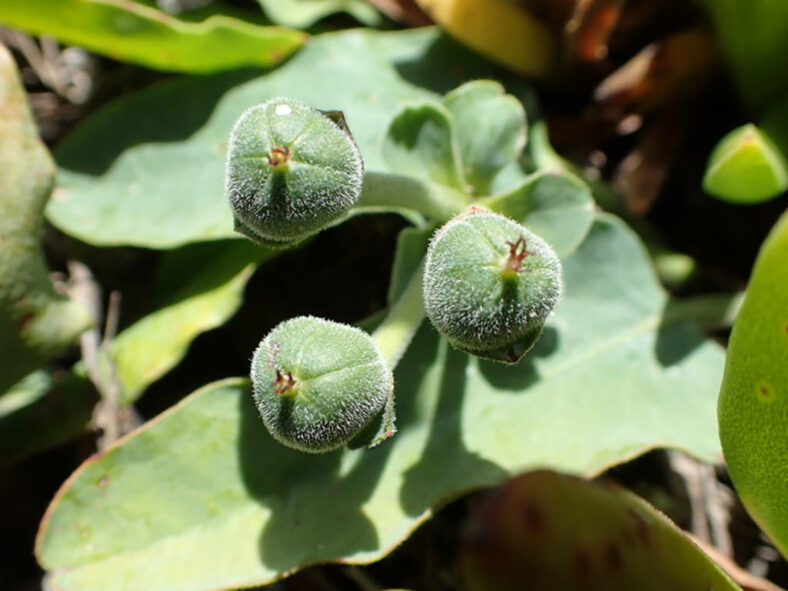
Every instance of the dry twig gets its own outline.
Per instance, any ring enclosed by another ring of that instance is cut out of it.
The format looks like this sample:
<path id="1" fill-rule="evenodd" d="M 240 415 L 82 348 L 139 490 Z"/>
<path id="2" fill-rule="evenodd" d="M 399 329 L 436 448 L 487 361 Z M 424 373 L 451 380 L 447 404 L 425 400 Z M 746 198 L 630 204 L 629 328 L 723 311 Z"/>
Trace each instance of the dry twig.
<path id="1" fill-rule="evenodd" d="M 132 407 L 121 407 L 122 391 L 115 364 L 110 353 L 111 344 L 117 329 L 121 295 L 117 292 L 110 293 L 103 337 L 99 329 L 103 315 L 101 300 L 101 289 L 87 266 L 76 261 L 69 261 L 68 266 L 69 273 L 68 292 L 70 297 L 85 307 L 92 315 L 94 328 L 87 331 L 79 338 L 82 356 L 89 378 L 101 396 L 101 401 L 97 404 L 94 414 L 94 424 L 101 432 L 97 442 L 98 449 L 104 449 L 140 423 Z"/>

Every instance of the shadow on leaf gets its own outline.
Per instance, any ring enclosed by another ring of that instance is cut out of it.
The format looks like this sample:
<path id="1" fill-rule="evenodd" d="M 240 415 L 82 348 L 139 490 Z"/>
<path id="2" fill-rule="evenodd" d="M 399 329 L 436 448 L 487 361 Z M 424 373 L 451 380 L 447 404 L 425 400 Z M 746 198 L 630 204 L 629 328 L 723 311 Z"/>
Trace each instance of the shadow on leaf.
<path id="1" fill-rule="evenodd" d="M 445 498 L 468 489 L 468 475 L 473 473 L 476 486 L 482 486 L 500 481 L 507 474 L 501 467 L 468 450 L 463 439 L 462 428 L 462 409 L 465 396 L 474 394 L 466 391 L 466 373 L 470 360 L 468 355 L 454 350 L 445 339 L 439 339 L 434 331 L 430 330 L 429 338 L 441 373 L 428 439 L 418 462 L 405 472 L 403 485 L 399 496 L 404 511 L 410 515 L 421 515 L 435 503 L 436 492 Z"/>
<path id="2" fill-rule="evenodd" d="M 698 328 L 690 321 L 677 320 L 674 311 L 681 308 L 675 300 L 668 299 L 663 309 L 657 333 L 655 348 L 656 357 L 661 366 L 668 367 L 681 363 L 687 357 L 704 344 L 706 340 Z"/>
<path id="3" fill-rule="evenodd" d="M 541 379 L 540 375 L 534 362 L 538 358 L 545 358 L 551 356 L 559 347 L 559 333 L 553 326 L 547 325 L 541 336 L 534 346 L 517 365 L 513 366 L 489 361 L 478 361 L 478 367 L 487 382 L 497 390 L 519 394 Z"/>
<path id="4" fill-rule="evenodd" d="M 104 174 L 126 150 L 144 144 L 168 143 L 186 140 L 204 127 L 213 114 L 218 102 L 231 89 L 260 75 L 260 69 L 247 69 L 204 77 L 185 77 L 167 80 L 109 104 L 60 144 L 54 154 L 60 167 L 74 172 L 97 176 Z M 129 113 L 153 113 L 157 115 L 145 118 L 135 117 L 130 125 Z M 185 100 L 174 101 L 168 99 L 177 88 L 177 95 Z"/>
<path id="5" fill-rule="evenodd" d="M 504 70 L 494 66 L 454 40 L 448 35 L 443 33 L 430 43 L 429 48 L 414 56 L 418 59 L 408 61 L 404 60 L 398 61 L 395 66 L 399 74 L 404 80 L 421 87 L 427 88 L 440 94 L 444 94 L 468 79 L 492 77 L 498 79 L 504 77 Z"/>
<path id="6" fill-rule="evenodd" d="M 271 570 L 286 571 L 299 566 L 342 558 L 359 552 L 379 549 L 379 541 L 376 529 L 361 508 L 375 489 L 392 446 L 384 445 L 375 450 L 338 451 L 315 455 L 292 450 L 277 443 L 265 429 L 250 395 L 240 398 L 241 431 L 239 449 L 243 482 L 250 495 L 272 512 L 259 537 L 260 561 Z"/>

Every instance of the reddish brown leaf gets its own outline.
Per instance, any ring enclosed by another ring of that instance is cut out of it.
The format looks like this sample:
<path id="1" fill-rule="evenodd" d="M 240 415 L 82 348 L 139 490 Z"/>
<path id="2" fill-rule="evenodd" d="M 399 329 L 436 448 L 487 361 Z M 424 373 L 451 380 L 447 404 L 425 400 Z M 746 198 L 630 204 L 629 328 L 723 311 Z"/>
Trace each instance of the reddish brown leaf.
<path id="1" fill-rule="evenodd" d="M 367 1 L 393 20 L 413 26 L 424 26 L 433 24 L 433 22 L 427 14 L 416 4 L 415 0 L 369 0 Z"/>

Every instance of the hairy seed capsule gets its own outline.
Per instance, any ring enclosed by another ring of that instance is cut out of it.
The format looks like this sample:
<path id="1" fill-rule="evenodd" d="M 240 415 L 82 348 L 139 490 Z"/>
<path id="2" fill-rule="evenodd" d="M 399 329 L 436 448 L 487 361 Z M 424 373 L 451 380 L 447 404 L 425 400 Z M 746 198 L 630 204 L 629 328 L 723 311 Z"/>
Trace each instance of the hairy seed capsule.
<path id="1" fill-rule="evenodd" d="M 341 447 L 359 434 L 382 409 L 393 386 L 393 376 L 377 347 L 368 334 L 355 327 L 314 317 L 298 317 L 280 323 L 262 341 L 254 353 L 251 370 L 254 398 L 263 421 L 272 436 L 282 444 L 305 452 L 320 453 Z"/>
<path id="2" fill-rule="evenodd" d="M 360 153 L 342 118 L 341 113 L 324 113 L 292 98 L 276 98 L 246 110 L 237 121 L 230 136 L 226 174 L 226 192 L 233 210 L 236 230 L 267 246 L 287 246 L 314 234 L 347 213 L 359 200 L 362 185 L 363 165 Z"/>
<path id="3" fill-rule="evenodd" d="M 514 364 L 531 348 L 542 333 L 545 322 L 554 309 L 562 293 L 561 266 L 558 257 L 546 242 L 523 226 L 503 216 L 475 207 L 449 222 L 436 233 L 429 247 L 424 271 L 424 300 L 426 313 L 437 330 L 445 336 L 455 348 L 480 356 Z"/>

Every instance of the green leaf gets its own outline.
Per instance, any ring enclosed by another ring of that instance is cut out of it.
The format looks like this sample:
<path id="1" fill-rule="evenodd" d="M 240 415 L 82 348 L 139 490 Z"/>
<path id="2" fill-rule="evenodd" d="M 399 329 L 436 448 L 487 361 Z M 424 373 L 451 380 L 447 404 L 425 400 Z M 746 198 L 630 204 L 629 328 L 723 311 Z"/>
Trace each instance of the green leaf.
<path id="1" fill-rule="evenodd" d="M 784 158 L 788 151 L 788 92 L 777 101 L 771 105 L 759 122 L 759 126 L 776 146 Z"/>
<path id="2" fill-rule="evenodd" d="M 411 176 L 424 181 L 437 183 L 464 190 L 466 184 L 462 169 L 456 128 L 450 112 L 439 103 L 432 101 L 422 101 L 407 104 L 399 111 L 391 123 L 383 144 L 383 157 L 389 169 L 396 173 Z"/>
<path id="3" fill-rule="evenodd" d="M 522 104 L 513 96 L 505 94 L 505 90 L 499 83 L 487 80 L 478 80 L 467 83 L 447 94 L 443 103 L 451 113 L 455 124 L 464 174 L 467 181 L 473 188 L 475 196 L 488 195 L 492 180 L 503 167 L 517 160 L 526 142 L 526 116 Z"/>
<path id="4" fill-rule="evenodd" d="M 761 248 L 752 273 L 743 304 L 732 331 L 718 406 L 720 435 L 727 466 L 734 484 L 746 508 L 783 554 L 788 557 L 788 480 L 785 475 L 785 468 L 788 464 L 788 263 L 788 212 L 783 214 Z"/>
<path id="5" fill-rule="evenodd" d="M 586 591 L 625 591 L 651 589 L 733 591 L 741 589 L 671 521 L 637 496 L 610 483 L 594 482 L 546 470 L 539 470 L 515 478 L 507 482 L 476 511 L 466 529 L 466 534 L 460 548 L 460 575 L 466 591 L 517 591 L 528 588 L 541 589 L 582 589 Z"/>
<path id="6" fill-rule="evenodd" d="M 48 271 L 41 246 L 43 211 L 50 194 L 55 170 L 50 155 L 39 138 L 12 55 L 0 44 L 0 335 L 0 393 L 5 391 L 19 380 L 39 367 L 49 358 L 74 341 L 90 325 L 90 316 L 85 310 L 56 291 L 48 277 Z"/>
<path id="7" fill-rule="evenodd" d="M 98 400 L 96 392 L 87 380 L 70 374 L 56 378 L 42 369 L 28 375 L 0 397 L 0 464 L 20 459 L 67 441 L 85 431 L 91 419 L 94 406 Z"/>
<path id="8" fill-rule="evenodd" d="M 760 109 L 788 92 L 788 80 L 782 76 L 775 76 L 773 72 L 780 71 L 784 63 L 784 57 L 788 51 L 788 4 L 782 0 L 751 0 L 744 2 L 737 0 L 704 0 L 705 4 L 712 17 L 712 23 L 723 54 L 726 58 L 740 93 L 751 106 Z"/>
<path id="9" fill-rule="evenodd" d="M 604 217 L 596 222 L 584 243 L 565 261 L 566 297 L 528 358 L 512 369 L 470 358 L 453 350 L 425 324 L 395 372 L 399 434 L 372 450 L 343 451 L 314 457 L 276 445 L 260 423 L 245 379 L 221 382 L 202 389 L 106 453 L 85 463 L 60 491 L 46 515 L 38 538 L 37 555 L 42 565 L 53 573 L 53 584 L 64 590 L 105 591 L 123 582 L 125 591 L 202 590 L 263 584 L 303 566 L 323 561 L 368 562 L 382 557 L 426 519 L 437 506 L 469 489 L 494 484 L 522 471 L 545 466 L 590 476 L 656 446 L 677 446 L 707 460 L 719 455 L 714 408 L 723 359 L 722 351 L 687 323 L 660 324 L 667 298 L 657 284 L 646 253 L 634 235 L 615 219 Z"/>
<path id="10" fill-rule="evenodd" d="M 320 20 L 332 14 L 339 12 L 345 12 L 368 27 L 376 27 L 381 25 L 383 20 L 381 16 L 373 6 L 364 0 L 258 0 L 268 17 L 277 24 L 300 29 L 308 28 Z"/>
<path id="11" fill-rule="evenodd" d="M 274 72 L 256 78 L 248 72 L 234 72 L 209 77 L 168 80 L 106 106 L 61 143 L 56 155 L 60 166 L 59 188 L 46 213 L 51 222 L 65 232 L 91 244 L 110 245 L 127 244 L 168 249 L 185 243 L 233 236 L 231 211 L 224 197 L 225 146 L 235 119 L 247 108 L 275 96 L 292 96 L 323 110 L 341 109 L 364 157 L 366 171 L 386 171 L 379 150 L 388 125 L 405 100 L 437 99 L 437 95 L 416 84 L 442 92 L 459 83 L 459 75 L 483 76 L 496 74 L 494 68 L 439 34 L 435 29 L 419 29 L 395 33 L 382 33 L 359 30 L 315 37 L 303 50 Z M 422 59 L 428 52 L 435 59 L 428 64 Z"/>
<path id="12" fill-rule="evenodd" d="M 705 191 L 721 199 L 735 203 L 752 204 L 769 200 L 788 189 L 788 161 L 777 146 L 769 137 L 765 131 L 752 124 L 747 124 L 728 133 L 716 146 L 710 157 L 703 181 L 703 187 Z"/>
<path id="13" fill-rule="evenodd" d="M 480 201 L 481 204 L 521 223 L 547 241 L 561 258 L 565 257 L 575 250 L 588 233 L 594 218 L 594 204 L 589 188 L 582 181 L 566 173 L 554 171 L 536 173 L 526 178 L 520 186 L 506 193 Z"/>
<path id="14" fill-rule="evenodd" d="M 279 62 L 301 46 L 307 38 L 301 32 L 275 27 L 261 27 L 235 18 L 219 15 L 212 16 L 199 23 L 186 22 L 151 7 L 127 0 L 4 0 L 0 5 L 0 23 L 35 34 L 48 34 L 66 43 L 78 45 L 113 58 L 137 63 L 154 69 L 204 74 L 246 66 L 271 66 Z"/>
<path id="15" fill-rule="evenodd" d="M 122 403 L 127 404 L 137 399 L 147 387 L 175 366 L 183 357 L 193 339 L 201 333 L 221 325 L 236 312 L 242 302 L 243 290 L 257 263 L 272 257 L 274 253 L 246 241 L 226 241 L 222 243 L 209 243 L 192 245 L 167 253 L 158 274 L 157 280 L 151 290 L 161 298 L 167 294 L 156 311 L 144 317 L 119 334 L 112 344 L 111 355 L 115 363 L 122 393 Z"/>

